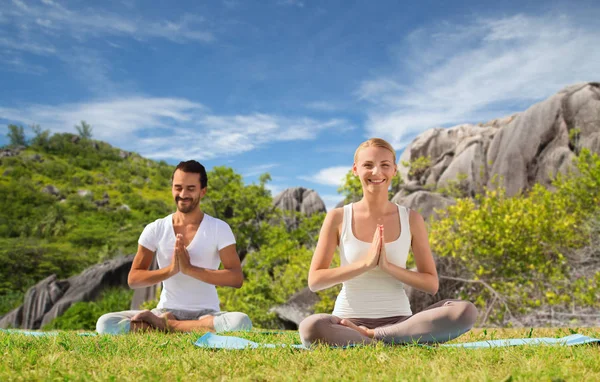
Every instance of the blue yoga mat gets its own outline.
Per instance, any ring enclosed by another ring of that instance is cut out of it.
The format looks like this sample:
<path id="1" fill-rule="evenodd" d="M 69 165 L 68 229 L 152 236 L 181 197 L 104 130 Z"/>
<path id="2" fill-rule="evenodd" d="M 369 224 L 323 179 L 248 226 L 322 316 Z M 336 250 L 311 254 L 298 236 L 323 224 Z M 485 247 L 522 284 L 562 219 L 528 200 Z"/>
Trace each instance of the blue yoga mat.
<path id="1" fill-rule="evenodd" d="M 489 348 L 528 345 L 559 345 L 568 346 L 579 345 L 589 343 L 600 343 L 600 339 L 588 337 L 579 334 L 575 334 L 566 337 L 558 338 L 536 338 L 514 339 L 504 339 L 453 344 L 441 344 L 440 347 L 478 348 Z M 217 349 L 244 349 L 289 347 L 301 349 L 308 349 L 301 345 L 269 344 L 261 344 L 238 337 L 217 335 L 209 332 L 200 337 L 194 344 L 199 347 Z"/>
<path id="2" fill-rule="evenodd" d="M 16 329 L 0 329 L 0 333 L 14 334 L 18 334 L 28 336 L 42 337 L 49 336 L 56 336 L 61 332 L 55 331 L 35 331 Z M 95 336 L 98 334 L 94 332 L 82 332 L 77 335 L 84 336 Z"/>
<path id="3" fill-rule="evenodd" d="M 559 345 L 568 346 L 579 345 L 589 343 L 600 343 L 600 339 L 593 338 L 581 335 L 582 334 L 575 334 L 560 338 L 534 338 L 512 339 L 501 339 L 466 343 L 450 344 L 443 344 L 439 346 L 450 347 L 475 348 L 489 348 L 526 345 Z"/>
<path id="4" fill-rule="evenodd" d="M 253 349 L 258 348 L 278 348 L 287 347 L 301 349 L 307 349 L 302 345 L 272 344 L 261 344 L 248 340 L 239 337 L 218 335 L 208 332 L 198 339 L 194 344 L 200 347 L 216 349 L 245 349 L 249 348 Z"/>

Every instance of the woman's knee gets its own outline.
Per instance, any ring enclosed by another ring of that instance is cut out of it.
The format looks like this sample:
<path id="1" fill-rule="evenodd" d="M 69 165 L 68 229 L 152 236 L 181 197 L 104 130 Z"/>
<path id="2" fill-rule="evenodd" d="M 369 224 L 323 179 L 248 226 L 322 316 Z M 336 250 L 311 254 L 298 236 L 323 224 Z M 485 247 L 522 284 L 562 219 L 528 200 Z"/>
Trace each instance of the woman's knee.
<path id="1" fill-rule="evenodd" d="M 304 319 L 300 324 L 298 329 L 300 337 L 304 346 L 308 347 L 312 344 L 324 338 L 332 324 L 336 323 L 335 317 L 328 314 L 314 314 Z"/>
<path id="2" fill-rule="evenodd" d="M 454 319 L 459 326 L 463 327 L 468 330 L 474 325 L 477 319 L 478 315 L 478 311 L 476 307 L 473 303 L 466 301 L 457 301 L 452 304 L 453 306 L 453 315 Z"/>

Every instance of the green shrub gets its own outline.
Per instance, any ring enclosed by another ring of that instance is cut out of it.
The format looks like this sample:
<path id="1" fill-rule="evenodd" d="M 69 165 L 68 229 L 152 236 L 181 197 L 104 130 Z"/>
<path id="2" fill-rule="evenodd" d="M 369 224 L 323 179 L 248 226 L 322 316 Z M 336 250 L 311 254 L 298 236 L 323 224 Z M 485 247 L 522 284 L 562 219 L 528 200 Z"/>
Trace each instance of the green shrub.
<path id="1" fill-rule="evenodd" d="M 565 253 L 569 249 L 580 248 L 590 244 L 590 225 L 586 223 L 600 211 L 600 158 L 584 149 L 576 161 L 577 173 L 569 176 L 559 176 L 554 183 L 555 192 L 536 184 L 529 192 L 507 198 L 502 188 L 489 189 L 474 199 L 458 199 L 456 204 L 440 214 L 440 219 L 432 221 L 430 238 L 432 250 L 439 256 L 453 258 L 456 268 L 454 272 L 466 278 L 485 282 L 503 296 L 506 305 L 501 304 L 485 287 L 465 289 L 464 297 L 473 301 L 486 312 L 493 304 L 495 309 L 493 319 L 502 320 L 507 307 L 515 312 L 524 313 L 529 309 L 545 305 L 573 304 L 589 306 L 593 299 L 589 297 L 600 292 L 598 285 L 598 275 L 577 280 L 574 285 L 564 281 L 572 279 L 572 265 Z M 591 306 L 600 306 L 600 301 L 596 300 Z"/>
<path id="2" fill-rule="evenodd" d="M 58 317 L 43 328 L 45 330 L 52 330 L 56 329 L 63 330 L 95 330 L 97 319 L 105 313 L 129 310 L 134 291 L 129 289 L 121 288 L 112 288 L 103 292 L 97 301 L 89 302 L 79 302 L 74 304 L 62 315 Z"/>

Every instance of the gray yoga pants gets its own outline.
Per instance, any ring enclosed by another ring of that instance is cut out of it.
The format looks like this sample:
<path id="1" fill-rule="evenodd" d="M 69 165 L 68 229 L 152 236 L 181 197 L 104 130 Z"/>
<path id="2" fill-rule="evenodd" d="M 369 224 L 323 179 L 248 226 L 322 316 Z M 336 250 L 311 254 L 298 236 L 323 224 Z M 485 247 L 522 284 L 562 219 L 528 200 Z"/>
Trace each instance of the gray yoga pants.
<path id="1" fill-rule="evenodd" d="M 458 300 L 444 300 L 430 306 L 424 310 L 411 316 L 400 316 L 380 318 L 349 318 L 347 319 L 358 326 L 364 326 L 375 331 L 374 338 L 370 338 L 349 327 L 340 324 L 342 318 L 328 314 L 317 314 L 309 316 L 299 324 L 299 333 L 303 343 L 307 348 L 317 343 L 333 346 L 343 346 L 355 344 L 369 344 L 380 341 L 390 344 L 423 343 L 439 343 L 451 340 L 470 330 L 476 321 L 478 312 L 475 306 L 469 302 Z"/>
<path id="2" fill-rule="evenodd" d="M 158 316 L 165 313 L 170 312 L 179 320 L 196 320 L 203 316 L 210 315 L 214 317 L 214 324 L 215 332 L 240 331 L 248 331 L 252 329 L 252 324 L 250 319 L 246 314 L 238 312 L 226 312 L 210 310 L 192 311 L 169 309 L 162 309 L 154 308 L 151 312 Z M 96 326 L 96 331 L 100 334 L 117 334 L 128 333 L 130 330 L 130 320 L 142 310 L 129 310 L 127 311 L 115 312 L 102 315 L 98 320 Z"/>

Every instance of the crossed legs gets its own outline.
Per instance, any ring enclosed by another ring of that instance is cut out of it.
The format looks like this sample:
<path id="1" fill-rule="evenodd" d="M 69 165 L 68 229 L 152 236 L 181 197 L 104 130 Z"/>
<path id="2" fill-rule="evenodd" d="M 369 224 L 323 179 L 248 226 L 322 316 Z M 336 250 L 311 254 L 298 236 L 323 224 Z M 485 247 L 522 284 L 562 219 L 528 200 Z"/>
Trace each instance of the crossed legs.
<path id="1" fill-rule="evenodd" d="M 147 331 L 183 332 L 204 331 L 215 331 L 214 320 L 214 316 L 210 315 L 205 315 L 195 320 L 178 320 L 172 313 L 168 312 L 157 315 L 148 310 L 144 310 L 132 317 L 130 324 L 130 332 Z"/>
<path id="2" fill-rule="evenodd" d="M 158 309 L 153 311 L 126 311 L 110 313 L 105 314 L 98 319 L 96 326 L 97 332 L 101 334 L 120 334 L 129 332 L 148 331 L 182 332 L 203 331 L 213 331 L 217 332 L 236 331 L 246 331 L 252 329 L 252 323 L 250 319 L 246 314 L 239 312 L 225 312 L 205 311 L 195 315 L 193 311 L 189 312 L 175 311 L 180 313 L 177 313 Z"/>
<path id="3" fill-rule="evenodd" d="M 326 314 L 318 314 L 307 317 L 299 326 L 300 337 L 305 346 L 310 346 L 316 343 L 321 343 L 336 346 L 342 346 L 354 344 L 369 344 L 380 341 L 390 344 L 421 343 L 439 343 L 448 341 L 457 337 L 471 329 L 477 319 L 477 309 L 472 303 L 458 300 L 443 300 L 414 315 L 407 317 L 399 317 L 397 322 L 390 325 L 375 327 L 368 327 L 368 325 L 357 325 L 354 321 L 368 321 L 364 319 L 342 319 L 338 317 Z"/>

